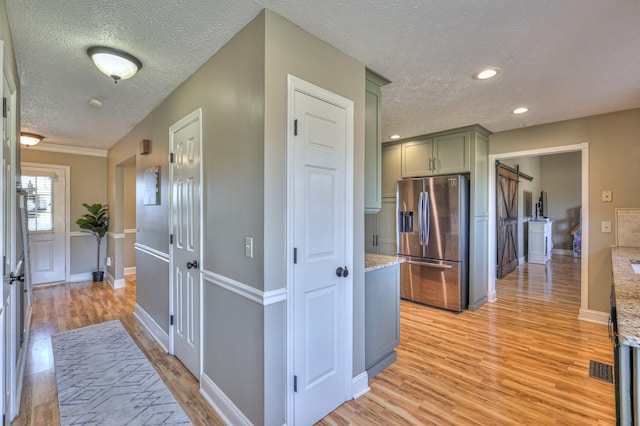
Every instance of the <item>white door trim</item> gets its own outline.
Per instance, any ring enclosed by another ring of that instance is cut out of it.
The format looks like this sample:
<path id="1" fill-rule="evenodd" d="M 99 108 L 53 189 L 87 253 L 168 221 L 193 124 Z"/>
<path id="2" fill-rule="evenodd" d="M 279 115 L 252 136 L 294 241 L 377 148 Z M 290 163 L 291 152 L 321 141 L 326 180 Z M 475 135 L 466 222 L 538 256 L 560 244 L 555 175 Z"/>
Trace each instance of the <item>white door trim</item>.
<path id="1" fill-rule="evenodd" d="M 312 96 L 342 108 L 346 111 L 346 127 L 347 131 L 346 142 L 346 207 L 346 248 L 345 261 L 354 271 L 353 260 L 353 187 L 354 116 L 354 103 L 350 100 L 291 75 L 287 76 L 287 116 L 286 149 L 287 164 L 286 177 L 286 250 L 287 275 L 286 296 L 287 325 L 286 338 L 286 378 L 287 424 L 293 424 L 295 420 L 294 411 L 294 397 L 293 386 L 294 364 L 293 314 L 294 310 L 293 279 L 294 275 L 293 260 L 293 234 L 294 225 L 293 218 L 294 194 L 294 157 L 293 153 L 294 143 L 294 131 L 293 124 L 295 116 L 294 105 L 294 97 L 296 91 Z M 346 364 L 345 390 L 346 400 L 353 398 L 351 390 L 353 370 L 353 284 L 352 280 L 348 280 L 345 291 L 346 321 L 346 350 L 344 354 L 344 360 Z"/>
<path id="2" fill-rule="evenodd" d="M 63 174 L 65 181 L 65 259 L 65 281 L 69 283 L 71 279 L 70 268 L 70 188 L 70 166 L 24 162 L 21 163 L 21 168 L 41 169 L 48 170 L 55 170 L 57 174 Z M 21 170 L 21 174 L 24 175 L 24 170 Z"/>
<path id="3" fill-rule="evenodd" d="M 199 272 L 204 266 L 202 260 L 204 258 L 203 249 L 204 236 L 203 211 L 204 202 L 203 197 L 203 159 L 202 155 L 203 149 L 202 108 L 199 108 L 181 119 L 169 128 L 169 149 L 170 153 L 174 152 L 174 134 L 196 121 L 199 121 L 199 132 L 200 136 L 199 153 L 200 162 L 199 166 L 200 184 L 198 191 L 198 195 L 200 199 L 199 217 L 200 227 L 200 248 L 199 246 L 200 258 L 198 261 L 200 265 Z M 198 285 L 200 293 L 200 317 L 198 320 L 200 324 L 199 331 L 200 362 L 199 369 L 199 377 L 195 377 L 199 381 L 202 376 L 203 370 L 203 325 L 202 321 L 203 305 L 203 281 L 201 272 L 198 273 Z M 173 271 L 173 244 L 169 244 L 169 314 L 174 315 L 173 309 L 175 296 L 174 292 Z M 174 218 L 173 207 L 173 168 L 169 165 L 169 215 L 169 233 L 173 232 L 173 222 Z M 169 325 L 169 353 L 174 355 L 174 325 Z"/>
<path id="4" fill-rule="evenodd" d="M 490 302 L 495 302 L 497 298 L 495 285 L 496 281 L 496 221 L 496 206 L 495 169 L 494 165 L 496 160 L 519 157 L 528 157 L 579 151 L 581 155 L 581 191 L 582 213 L 582 245 L 581 268 L 581 299 L 580 312 L 578 318 L 582 320 L 590 320 L 588 305 L 588 268 L 589 246 L 589 148 L 588 141 L 579 144 L 559 146 L 489 155 L 488 191 L 489 195 L 489 208 L 488 269 L 488 297 Z"/>

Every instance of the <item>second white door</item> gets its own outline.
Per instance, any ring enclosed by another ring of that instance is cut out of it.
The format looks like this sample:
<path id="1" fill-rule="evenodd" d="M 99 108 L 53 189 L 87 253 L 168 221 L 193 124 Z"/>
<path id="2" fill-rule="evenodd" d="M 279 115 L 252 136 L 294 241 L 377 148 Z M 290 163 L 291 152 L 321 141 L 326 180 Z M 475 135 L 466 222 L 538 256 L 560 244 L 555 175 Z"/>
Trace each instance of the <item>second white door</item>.
<path id="1" fill-rule="evenodd" d="M 171 210 L 171 230 L 173 237 L 171 248 L 170 264 L 172 279 L 172 308 L 174 324 L 172 328 L 173 344 L 173 353 L 191 372 L 198 380 L 200 376 L 200 250 L 200 218 L 201 214 L 200 205 L 201 199 L 200 166 L 201 124 L 199 109 L 170 128 L 170 146 L 173 157 L 171 168 L 172 205 Z"/>
<path id="2" fill-rule="evenodd" d="M 348 109 L 330 102 L 334 95 L 321 91 L 311 94 L 296 90 L 293 96 L 296 132 L 293 149 L 293 242 L 296 251 L 293 280 L 293 322 L 294 405 L 295 425 L 313 424 L 348 399 L 350 363 L 349 314 L 351 308 L 347 295 L 352 287 L 352 270 L 349 238 L 351 226 L 350 214 L 351 196 L 349 189 L 351 168 L 348 163 L 351 142 Z"/>

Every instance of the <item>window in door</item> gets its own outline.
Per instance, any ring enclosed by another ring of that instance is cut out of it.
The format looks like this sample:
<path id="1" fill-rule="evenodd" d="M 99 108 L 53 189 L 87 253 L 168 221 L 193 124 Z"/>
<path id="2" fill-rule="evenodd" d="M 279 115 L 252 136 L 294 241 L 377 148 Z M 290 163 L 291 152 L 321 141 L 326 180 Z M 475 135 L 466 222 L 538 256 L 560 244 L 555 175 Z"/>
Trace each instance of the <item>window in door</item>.
<path id="1" fill-rule="evenodd" d="M 48 231 L 53 231 L 53 178 L 48 176 L 26 176 L 22 175 L 22 186 L 27 192 L 28 226 L 29 232 Z"/>

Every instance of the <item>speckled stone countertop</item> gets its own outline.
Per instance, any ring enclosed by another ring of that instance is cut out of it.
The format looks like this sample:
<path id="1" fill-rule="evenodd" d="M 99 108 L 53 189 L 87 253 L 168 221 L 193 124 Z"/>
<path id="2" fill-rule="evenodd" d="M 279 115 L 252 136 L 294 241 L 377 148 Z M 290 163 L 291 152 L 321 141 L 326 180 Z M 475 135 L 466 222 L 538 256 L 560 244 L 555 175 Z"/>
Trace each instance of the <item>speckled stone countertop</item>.
<path id="1" fill-rule="evenodd" d="M 367 272 L 386 267 L 395 265 L 396 264 L 404 262 L 404 259 L 396 256 L 392 256 L 384 255 L 377 254 L 365 253 L 365 272 Z"/>
<path id="2" fill-rule="evenodd" d="M 629 346 L 640 347 L 640 274 L 635 274 L 629 261 L 631 259 L 640 259 L 640 248 L 624 247 L 612 247 L 611 251 L 613 271 L 613 278 L 615 289 L 616 306 L 618 329 L 618 333 L 621 343 Z"/>

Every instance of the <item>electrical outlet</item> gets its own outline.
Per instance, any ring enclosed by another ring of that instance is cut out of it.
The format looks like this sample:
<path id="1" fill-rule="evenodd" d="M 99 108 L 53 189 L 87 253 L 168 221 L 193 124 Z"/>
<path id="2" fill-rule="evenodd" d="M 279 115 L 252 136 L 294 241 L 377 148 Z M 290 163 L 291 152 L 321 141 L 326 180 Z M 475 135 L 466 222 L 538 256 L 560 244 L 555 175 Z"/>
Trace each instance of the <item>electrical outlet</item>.
<path id="1" fill-rule="evenodd" d="M 611 222 L 609 221 L 602 221 L 601 224 L 601 232 L 606 233 L 611 233 Z"/>
<path id="2" fill-rule="evenodd" d="M 612 202 L 612 191 L 606 190 L 602 192 L 602 202 Z"/>
<path id="3" fill-rule="evenodd" d="M 245 256 L 251 258 L 253 258 L 253 238 L 251 237 L 245 237 Z"/>
<path id="4" fill-rule="evenodd" d="M 112 262 L 112 261 L 111 257 L 107 257 L 106 260 L 106 266 L 111 266 Z"/>

